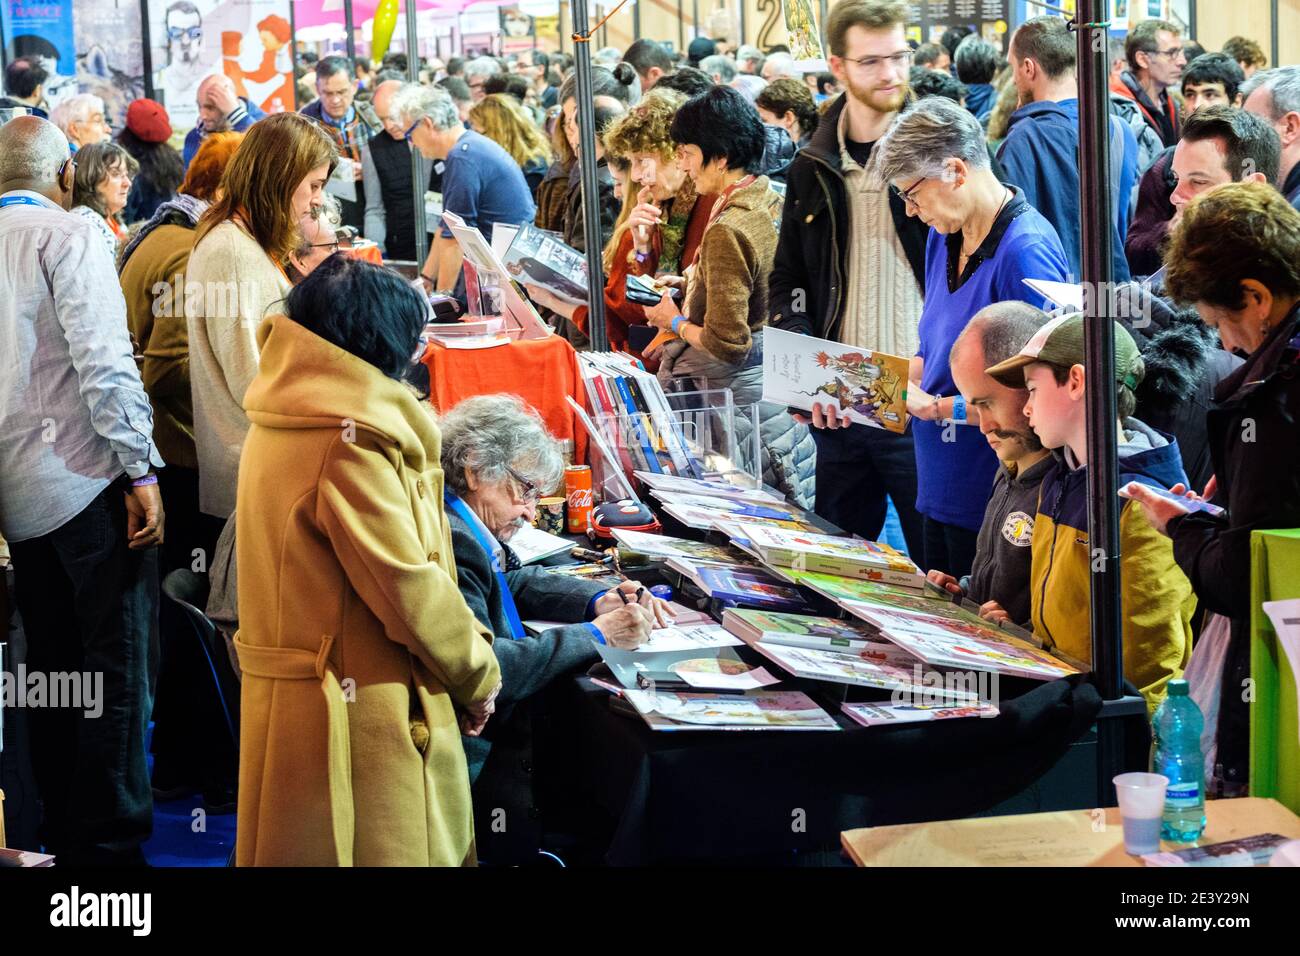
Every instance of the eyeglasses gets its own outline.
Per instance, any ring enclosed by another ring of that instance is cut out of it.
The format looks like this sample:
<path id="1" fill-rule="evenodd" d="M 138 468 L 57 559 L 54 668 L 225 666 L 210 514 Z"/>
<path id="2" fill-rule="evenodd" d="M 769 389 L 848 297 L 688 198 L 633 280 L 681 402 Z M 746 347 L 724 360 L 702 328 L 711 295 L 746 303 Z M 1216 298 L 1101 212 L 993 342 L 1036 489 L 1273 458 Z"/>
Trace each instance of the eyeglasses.
<path id="1" fill-rule="evenodd" d="M 888 63 L 891 68 L 897 71 L 909 68 L 914 55 L 913 51 L 907 49 L 888 56 L 872 56 L 855 59 L 845 58 L 845 62 L 856 64 L 869 73 L 875 73 L 880 72 L 882 65 Z"/>
<path id="2" fill-rule="evenodd" d="M 76 160 L 70 157 L 60 165 L 57 173 L 56 178 L 60 180 L 62 179 L 65 172 L 70 165 L 75 175 L 75 172 L 77 165 Z"/>
<path id="3" fill-rule="evenodd" d="M 913 197 L 913 193 L 930 177 L 923 177 L 906 190 L 902 190 L 891 183 L 889 188 L 906 206 L 917 207 L 916 201 Z"/>
<path id="4" fill-rule="evenodd" d="M 179 40 L 186 36 L 193 41 L 197 41 L 201 39 L 202 35 L 202 30 L 201 26 L 193 26 L 188 28 L 172 27 L 168 27 L 168 35 L 171 41 L 175 41 Z"/>
<path id="5" fill-rule="evenodd" d="M 408 143 L 412 141 L 412 136 L 414 132 L 420 125 L 424 118 L 418 120 L 407 129 L 404 134 L 404 138 Z"/>
<path id="6" fill-rule="evenodd" d="M 522 501 L 529 504 L 534 503 L 539 500 L 541 495 L 540 490 L 535 483 L 521 475 L 511 467 L 506 466 L 507 473 L 517 482 L 521 485 L 524 490 Z"/>
<path id="7" fill-rule="evenodd" d="M 1167 56 L 1175 60 L 1181 56 L 1185 59 L 1186 55 L 1186 51 L 1181 47 L 1178 47 L 1165 50 L 1157 50 L 1149 51 L 1152 56 Z"/>

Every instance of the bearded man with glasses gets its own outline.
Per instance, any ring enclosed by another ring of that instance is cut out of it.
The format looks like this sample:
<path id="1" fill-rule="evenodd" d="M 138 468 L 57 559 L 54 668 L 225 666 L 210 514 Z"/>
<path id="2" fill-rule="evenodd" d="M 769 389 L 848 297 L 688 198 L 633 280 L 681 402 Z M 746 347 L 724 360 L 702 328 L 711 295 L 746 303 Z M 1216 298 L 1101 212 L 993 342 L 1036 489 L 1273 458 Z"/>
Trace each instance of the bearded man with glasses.
<path id="1" fill-rule="evenodd" d="M 1166 148 L 1176 145 L 1180 137 L 1180 119 L 1177 105 L 1167 88 L 1178 85 L 1186 62 L 1186 57 L 1181 40 L 1181 32 L 1177 26 L 1163 20 L 1145 20 L 1131 29 L 1124 45 L 1129 68 L 1112 81 L 1111 92 L 1135 101 L 1145 120 L 1158 133 Z"/>
<path id="2" fill-rule="evenodd" d="M 841 0 L 831 10 L 826 23 L 831 69 L 844 92 L 828 107 L 809 144 L 796 156 L 787 175 L 787 197 L 770 285 L 770 322 L 777 327 L 867 349 L 908 357 L 916 353 L 924 284 L 927 225 L 908 215 L 906 202 L 865 171 L 874 145 L 891 128 L 909 96 L 908 79 L 912 55 L 905 37 L 907 4 L 890 0 Z M 848 423 L 831 404 L 795 417 L 810 424 L 817 445 L 816 512 L 837 525 L 872 540 L 881 536 L 889 497 L 896 507 L 909 551 L 920 557 L 923 535 L 916 504 L 917 482 L 913 437 Z"/>

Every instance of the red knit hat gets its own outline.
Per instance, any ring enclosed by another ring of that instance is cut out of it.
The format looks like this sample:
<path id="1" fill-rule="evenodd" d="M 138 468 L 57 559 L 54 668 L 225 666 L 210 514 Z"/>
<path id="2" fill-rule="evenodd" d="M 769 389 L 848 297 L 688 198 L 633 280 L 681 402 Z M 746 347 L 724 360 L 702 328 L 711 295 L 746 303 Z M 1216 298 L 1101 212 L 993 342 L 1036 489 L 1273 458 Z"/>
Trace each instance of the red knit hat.
<path id="1" fill-rule="evenodd" d="M 126 115 L 126 126 L 142 141 L 152 143 L 160 143 L 169 139 L 173 133 L 167 112 L 161 104 L 151 99 L 142 98 L 134 101 L 129 105 Z"/>

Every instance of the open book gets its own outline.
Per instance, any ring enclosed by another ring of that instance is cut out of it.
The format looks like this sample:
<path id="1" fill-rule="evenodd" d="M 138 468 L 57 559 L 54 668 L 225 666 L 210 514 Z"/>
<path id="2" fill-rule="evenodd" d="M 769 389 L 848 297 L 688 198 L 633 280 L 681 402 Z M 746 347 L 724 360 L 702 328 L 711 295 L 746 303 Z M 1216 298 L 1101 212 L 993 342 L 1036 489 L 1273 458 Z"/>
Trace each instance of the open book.
<path id="1" fill-rule="evenodd" d="M 814 403 L 834 405 L 855 422 L 902 434 L 908 420 L 907 406 L 908 358 L 870 351 L 769 327 L 763 331 L 763 400 L 808 411 Z"/>
<path id="2" fill-rule="evenodd" d="M 502 259 L 504 265 L 510 276 L 520 283 L 541 286 L 566 301 L 578 304 L 587 304 L 589 283 L 586 257 L 551 234 L 528 223 L 519 227 Z"/>

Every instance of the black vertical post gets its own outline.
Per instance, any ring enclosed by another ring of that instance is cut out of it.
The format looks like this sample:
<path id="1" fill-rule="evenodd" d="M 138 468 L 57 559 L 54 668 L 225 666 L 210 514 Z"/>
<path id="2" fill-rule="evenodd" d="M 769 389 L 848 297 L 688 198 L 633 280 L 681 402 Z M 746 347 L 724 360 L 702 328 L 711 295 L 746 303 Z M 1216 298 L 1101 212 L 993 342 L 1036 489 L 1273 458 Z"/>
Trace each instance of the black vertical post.
<path id="1" fill-rule="evenodd" d="M 693 0 L 692 7 L 692 16 L 693 34 L 698 37 L 700 35 L 699 16 L 699 0 Z"/>
<path id="2" fill-rule="evenodd" d="M 295 0 L 287 0 L 289 11 L 289 19 L 291 34 L 289 42 L 292 84 L 292 91 L 291 108 L 295 111 L 299 109 L 298 96 L 297 67 Z"/>
<path id="3" fill-rule="evenodd" d="M 738 26 L 739 32 L 739 37 L 737 43 L 737 53 L 739 46 L 746 44 L 746 0 L 738 0 L 739 8 Z"/>
<path id="4" fill-rule="evenodd" d="M 151 32 L 149 19 L 148 0 L 141 0 L 139 5 L 141 24 L 142 61 L 144 96 L 150 99 L 157 99 L 153 83 L 153 71 L 151 41 Z"/>
<path id="5" fill-rule="evenodd" d="M 428 233 L 425 206 L 425 195 L 428 185 L 428 178 L 422 176 L 422 157 L 419 151 L 412 147 L 411 152 L 412 187 L 414 203 L 416 268 L 423 273 L 428 247 L 427 237 Z M 408 82 L 419 83 L 419 62 L 417 36 L 417 0 L 405 0 L 405 15 L 407 70 Z"/>
<path id="6" fill-rule="evenodd" d="M 1103 701 L 1122 697 L 1123 677 L 1118 484 L 1114 322 L 1111 315 L 1112 259 L 1111 223 L 1112 190 L 1117 184 L 1110 183 L 1107 28 L 1093 25 L 1105 19 L 1106 2 L 1080 0 L 1077 7 L 1077 52 L 1079 103 L 1082 278 L 1085 289 L 1085 361 L 1087 389 L 1087 474 L 1089 505 L 1089 538 L 1092 562 L 1090 598 L 1093 677 Z M 1113 806 L 1111 777 L 1119 771 L 1122 758 L 1122 724 L 1112 719 L 1098 722 L 1099 806 Z"/>
<path id="7" fill-rule="evenodd" d="M 354 33 L 352 0 L 343 0 L 343 12 L 345 20 L 346 38 L 346 54 L 355 69 L 356 58 L 355 37 Z M 355 71 L 352 78 L 355 83 Z"/>
<path id="8" fill-rule="evenodd" d="M 641 39 L 641 0 L 633 0 L 632 4 L 633 26 L 633 41 Z"/>
<path id="9" fill-rule="evenodd" d="M 684 50 L 686 46 L 684 22 L 685 17 L 684 10 L 684 0 L 677 0 L 677 6 L 679 30 L 679 41 L 678 46 L 680 50 Z"/>
<path id="10" fill-rule="evenodd" d="M 1278 35 L 1279 27 L 1279 9 L 1278 0 L 1270 0 L 1271 45 L 1271 65 L 1276 68 L 1279 64 L 1279 39 Z"/>
<path id="11" fill-rule="evenodd" d="M 604 287 L 593 95 L 592 86 L 590 42 L 574 42 L 577 117 L 580 133 L 579 156 L 586 253 L 589 274 L 588 293 L 589 314 L 588 333 L 592 350 L 599 352 L 608 349 L 603 291 Z M 573 30 L 576 37 L 586 37 L 588 30 L 587 0 L 572 0 Z"/>

